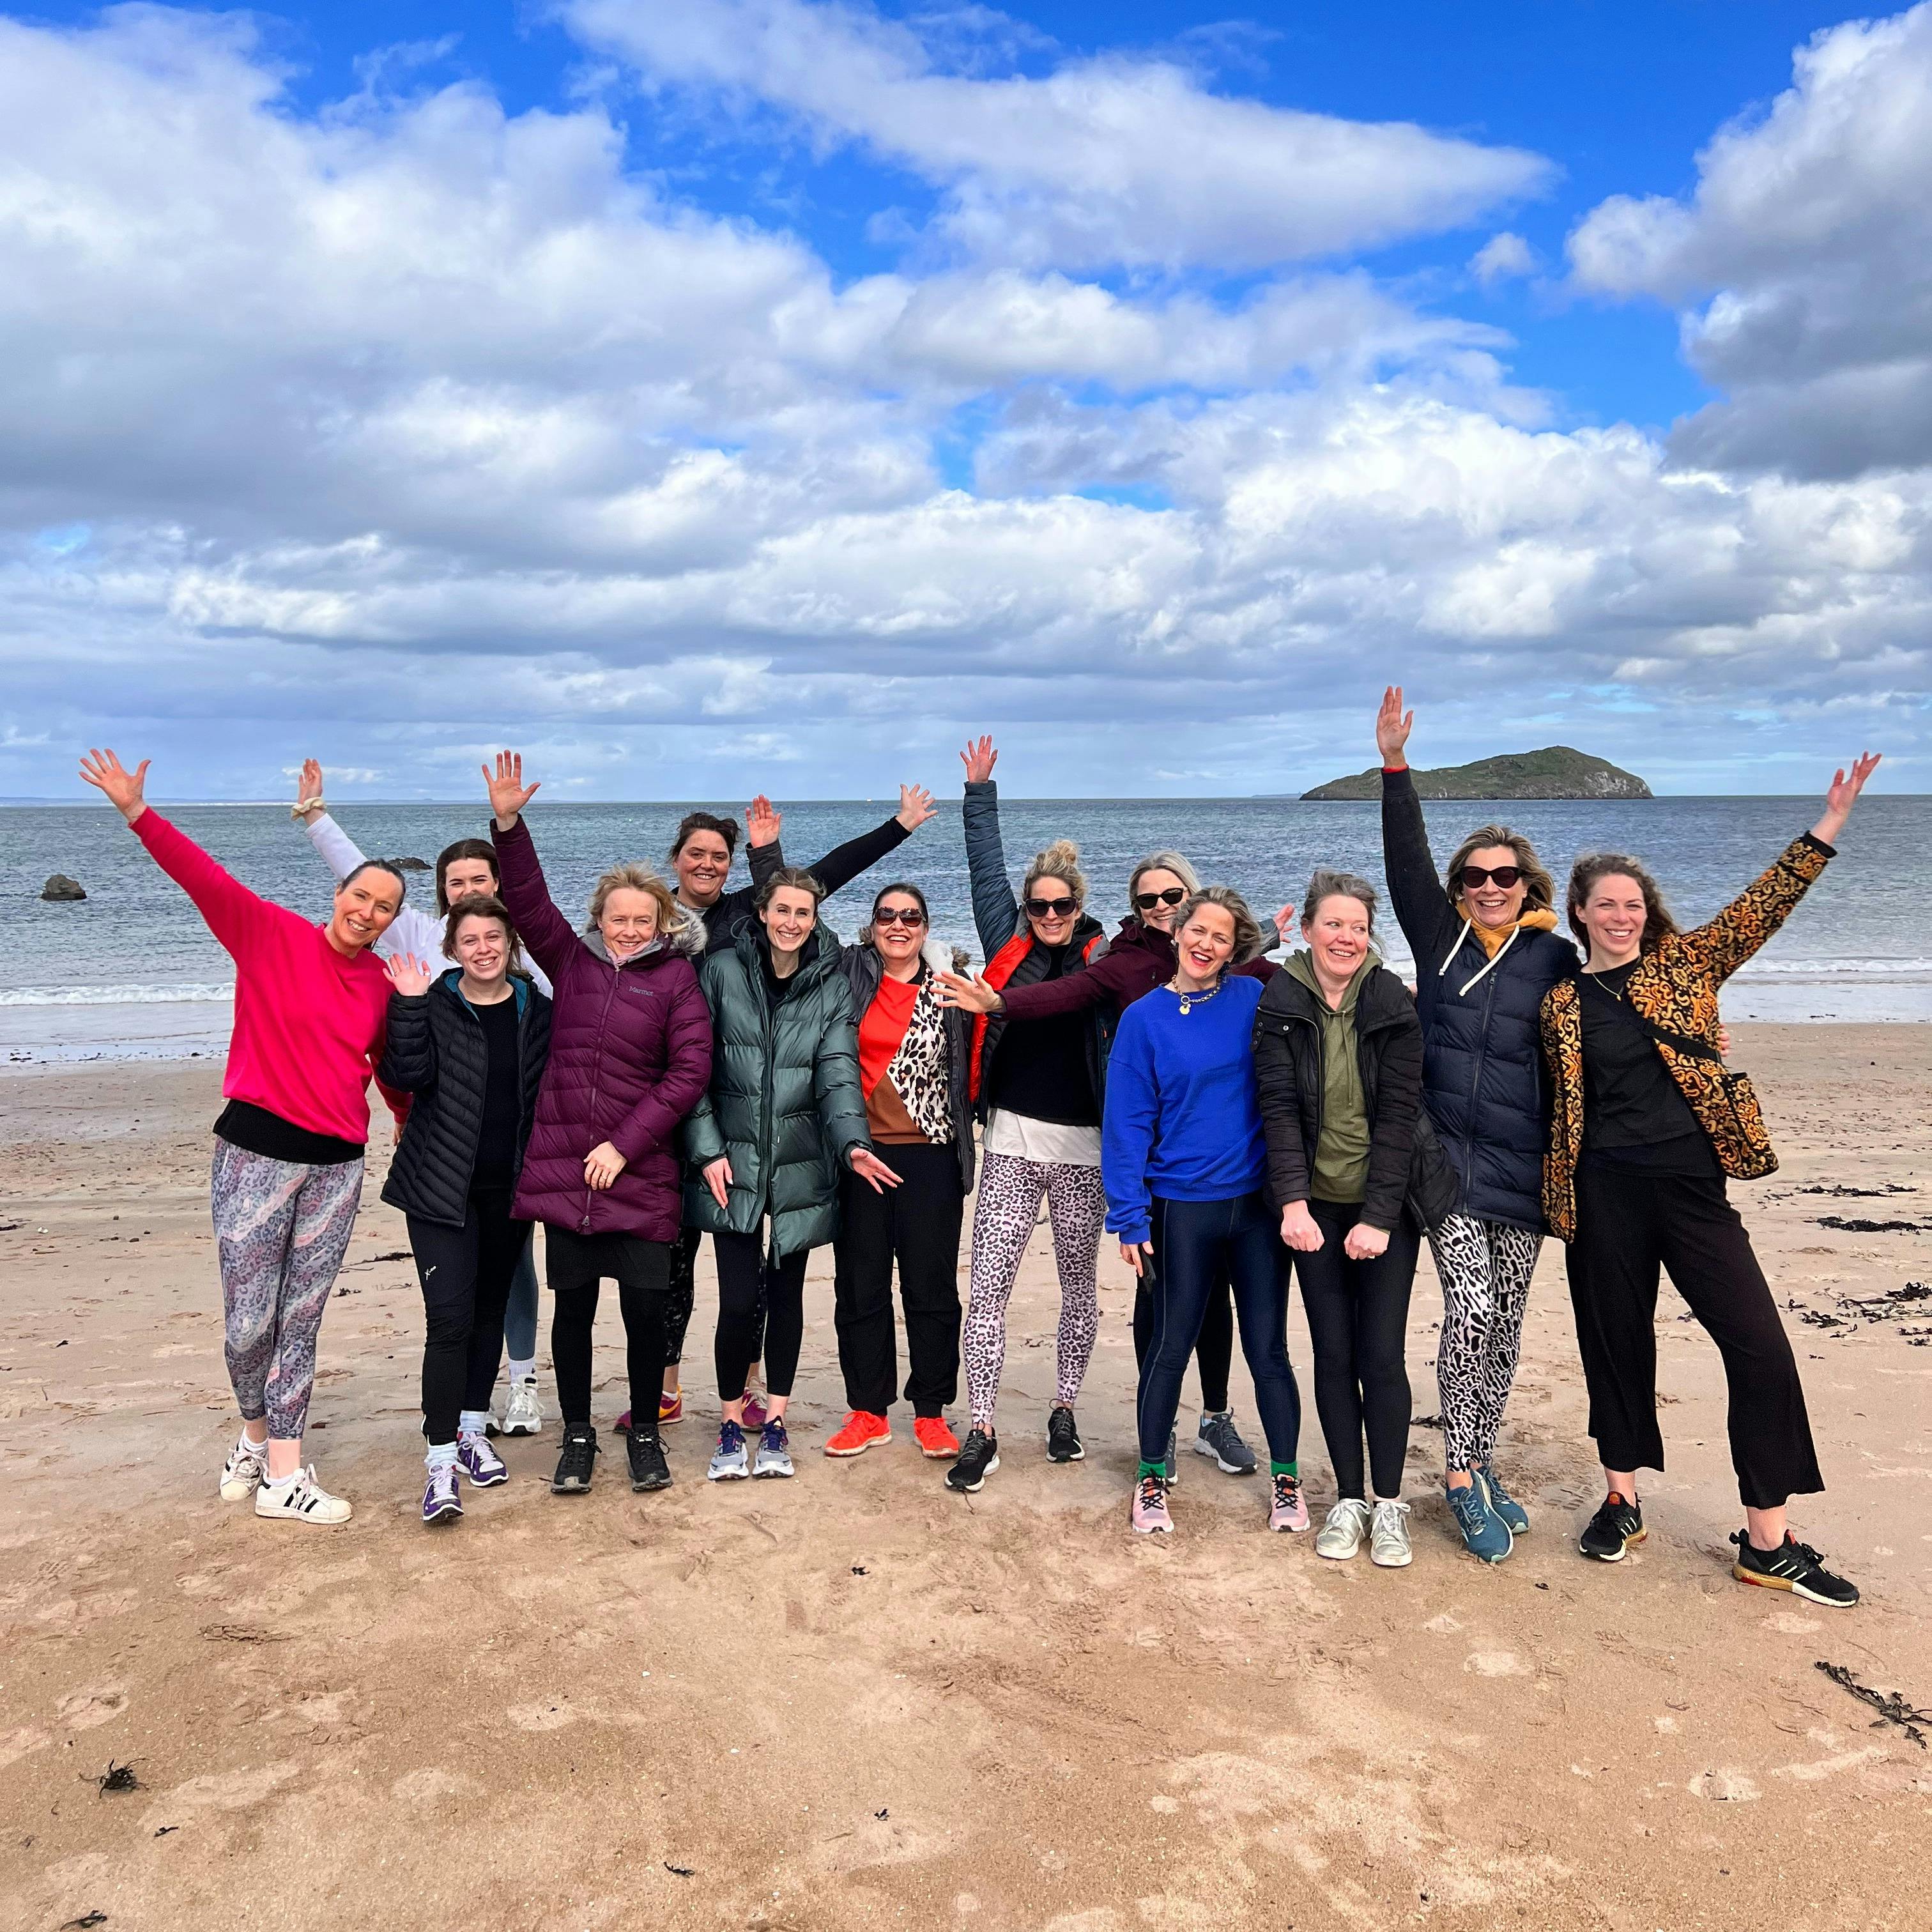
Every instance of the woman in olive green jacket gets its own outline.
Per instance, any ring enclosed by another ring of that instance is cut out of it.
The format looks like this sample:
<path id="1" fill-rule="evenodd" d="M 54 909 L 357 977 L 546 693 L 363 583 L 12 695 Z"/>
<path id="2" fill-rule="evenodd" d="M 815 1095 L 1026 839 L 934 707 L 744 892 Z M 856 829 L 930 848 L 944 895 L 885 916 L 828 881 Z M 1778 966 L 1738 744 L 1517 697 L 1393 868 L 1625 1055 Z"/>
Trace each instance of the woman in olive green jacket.
<path id="1" fill-rule="evenodd" d="M 753 920 L 741 922 L 730 947 L 710 955 L 700 972 L 714 1033 L 711 1085 L 686 1124 L 686 1154 L 700 1177 L 686 1187 L 686 1223 L 712 1232 L 720 1298 L 714 1354 L 724 1418 L 708 1473 L 712 1480 L 794 1474 L 784 1420 L 802 1341 L 802 1286 L 809 1249 L 831 1242 L 837 1232 L 839 1163 L 882 1190 L 898 1179 L 872 1151 L 858 1072 L 855 1018 L 837 937 L 817 922 L 822 888 L 809 874 L 786 868 L 760 884 Z M 753 1462 L 742 1429 L 746 1376 L 760 1352 L 762 1333 L 770 1408 Z"/>

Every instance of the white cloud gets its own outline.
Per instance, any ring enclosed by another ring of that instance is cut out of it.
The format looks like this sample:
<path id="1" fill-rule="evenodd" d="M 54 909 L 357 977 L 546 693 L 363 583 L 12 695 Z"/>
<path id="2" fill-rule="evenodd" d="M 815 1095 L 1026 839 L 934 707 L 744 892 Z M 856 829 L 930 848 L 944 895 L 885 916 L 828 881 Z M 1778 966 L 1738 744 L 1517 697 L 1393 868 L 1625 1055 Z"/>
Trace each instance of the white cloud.
<path id="1" fill-rule="evenodd" d="M 1685 350 L 1701 373 L 1727 394 L 1680 426 L 1672 446 L 1688 462 L 1840 476 L 1932 460 L 1932 6 L 1921 5 L 1887 20 L 1852 22 L 1820 32 L 1795 56 L 1792 86 L 1763 113 L 1725 126 L 1700 156 L 1698 186 L 1689 198 L 1612 196 L 1591 212 L 1570 236 L 1568 251 L 1579 286 L 1613 296 L 1648 295 L 1672 303 L 1702 302 L 1682 317 Z"/>
<path id="2" fill-rule="evenodd" d="M 1534 252 L 1522 236 L 1506 230 L 1492 236 L 1471 260 L 1468 266 L 1478 281 L 1486 288 L 1500 281 L 1526 277 L 1534 273 L 1538 266 Z"/>
<path id="3" fill-rule="evenodd" d="M 590 43 L 634 63 L 646 81 L 734 91 L 800 116 L 821 143 L 856 141 L 942 190 L 944 231 L 976 256 L 1030 266 L 1265 267 L 1459 226 L 1498 202 L 1540 192 L 1553 173 L 1536 155 L 1434 134 L 1409 123 L 1361 123 L 1210 93 L 1195 74 L 1167 60 L 1116 56 L 1066 62 L 1042 77 L 944 70 L 945 49 L 863 6 L 789 0 L 565 0 L 565 15 Z"/>

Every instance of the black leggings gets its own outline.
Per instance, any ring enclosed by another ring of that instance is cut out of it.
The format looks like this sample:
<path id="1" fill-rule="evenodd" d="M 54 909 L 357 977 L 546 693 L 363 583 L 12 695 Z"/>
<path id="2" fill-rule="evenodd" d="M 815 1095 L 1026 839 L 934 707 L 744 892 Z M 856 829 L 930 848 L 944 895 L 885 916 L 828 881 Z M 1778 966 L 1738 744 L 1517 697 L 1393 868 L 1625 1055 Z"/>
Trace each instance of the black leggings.
<path id="1" fill-rule="evenodd" d="M 1310 1201 L 1309 1208 L 1324 1238 L 1321 1250 L 1293 1255 L 1312 1342 L 1316 1405 L 1340 1497 L 1365 1499 L 1363 1443 L 1365 1432 L 1376 1496 L 1393 1501 L 1401 1494 L 1411 1412 L 1411 1392 L 1405 1362 L 1406 1327 L 1420 1238 L 1405 1214 L 1381 1257 L 1353 1260 L 1343 1254 L 1344 1238 L 1360 1220 L 1360 1207 Z"/>
<path id="2" fill-rule="evenodd" d="M 694 1227 L 685 1227 L 670 1247 L 670 1256 L 665 1367 L 676 1366 L 682 1360 L 686 1334 L 694 1308 L 695 1266 L 702 1232 Z"/>
<path id="3" fill-rule="evenodd" d="M 546 1223 L 547 1274 L 554 1299 L 552 1338 L 553 1360 L 566 1430 L 580 1431 L 590 1426 L 592 1331 L 602 1279 L 616 1280 L 626 1334 L 627 1372 L 633 1437 L 655 1437 L 665 1346 L 670 1245 L 623 1234 L 584 1235 Z"/>
<path id="4" fill-rule="evenodd" d="M 1230 1286 L 1224 1269 L 1210 1286 L 1194 1352 L 1199 1376 L 1202 1410 L 1216 1413 L 1227 1410 L 1234 1338 L 1234 1311 Z M 1144 1373 L 1154 1341 L 1156 1324 L 1155 1297 L 1145 1274 L 1137 1282 L 1132 1322 L 1137 1368 Z"/>
<path id="5" fill-rule="evenodd" d="M 790 1396 L 802 1344 L 804 1280 L 809 1249 L 782 1256 L 774 1268 L 766 1266 L 766 1234 L 762 1230 L 747 1234 L 721 1232 L 712 1235 L 719 1302 L 714 1354 L 721 1401 L 734 1402 L 743 1395 L 748 1370 L 764 1351 L 768 1390 L 773 1396 Z"/>
<path id="6" fill-rule="evenodd" d="M 460 1229 L 408 1215 L 406 1222 L 425 1305 L 425 1335 L 421 1373 L 424 1438 L 434 1446 L 455 1443 L 461 1414 L 487 1410 L 502 1349 L 505 1316 L 512 1281 L 530 1238 L 530 1223 L 511 1219 L 512 1193 L 507 1190 L 472 1193 Z"/>
<path id="7" fill-rule="evenodd" d="M 1729 1440 L 1742 1502 L 1750 1508 L 1777 1508 L 1791 1496 L 1823 1489 L 1794 1354 L 1769 1288 L 1721 1178 L 1628 1172 L 1586 1157 L 1576 1171 L 1577 1232 L 1567 1254 L 1569 1282 L 1589 1399 L 1588 1427 L 1605 1468 L 1623 1471 L 1665 1467 L 1656 1413 L 1655 1312 L 1661 1267 L 1718 1348 L 1727 1378 Z"/>

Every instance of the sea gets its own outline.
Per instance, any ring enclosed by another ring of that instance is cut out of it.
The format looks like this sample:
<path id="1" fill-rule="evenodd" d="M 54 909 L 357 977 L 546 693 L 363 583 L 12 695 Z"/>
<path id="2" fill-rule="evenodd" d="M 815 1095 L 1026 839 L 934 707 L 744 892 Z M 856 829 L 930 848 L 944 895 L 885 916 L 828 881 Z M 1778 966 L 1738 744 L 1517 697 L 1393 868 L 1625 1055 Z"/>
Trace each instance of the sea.
<path id="1" fill-rule="evenodd" d="M 189 904 L 109 807 L 79 805 L 0 806 L 0 1059 L 12 1063 L 211 1056 L 224 1050 L 232 993 L 232 966 Z M 1932 796 L 1877 796 L 1861 801 L 1835 861 L 1787 925 L 1726 988 L 1726 1018 L 1795 1022 L 1932 1021 Z M 1237 798 L 1000 801 L 1010 872 L 1057 836 L 1077 842 L 1090 881 L 1090 904 L 1112 925 L 1123 911 L 1128 872 L 1146 851 L 1171 848 L 1187 854 L 1204 880 L 1236 885 L 1261 915 L 1299 898 L 1313 867 L 1336 866 L 1382 881 L 1377 805 Z M 1425 813 L 1438 860 L 1484 818 L 1502 819 L 1531 837 L 1558 883 L 1577 854 L 1603 849 L 1636 854 L 1651 866 L 1682 925 L 1709 917 L 1817 818 L 1817 799 L 1756 796 L 1430 804 Z M 250 886 L 278 903 L 321 919 L 332 896 L 327 871 L 285 805 L 160 805 L 159 808 Z M 529 818 L 554 894 L 567 908 L 583 907 L 597 873 L 620 858 L 663 864 L 670 836 L 686 804 L 538 804 Z M 952 800 L 886 864 L 827 903 L 827 923 L 850 937 L 878 886 L 902 877 L 920 884 L 933 905 L 935 934 L 976 957 L 958 804 Z M 487 835 L 486 812 L 478 806 L 348 802 L 336 815 L 368 854 L 428 860 L 456 838 Z M 788 861 L 805 864 L 890 813 L 896 800 L 807 802 L 784 806 L 783 846 Z M 1415 967 L 1390 916 L 1378 927 L 1388 963 L 1412 978 Z M 85 902 L 47 904 L 38 895 L 56 871 L 82 883 Z M 410 874 L 412 896 L 433 890 L 427 874 Z"/>

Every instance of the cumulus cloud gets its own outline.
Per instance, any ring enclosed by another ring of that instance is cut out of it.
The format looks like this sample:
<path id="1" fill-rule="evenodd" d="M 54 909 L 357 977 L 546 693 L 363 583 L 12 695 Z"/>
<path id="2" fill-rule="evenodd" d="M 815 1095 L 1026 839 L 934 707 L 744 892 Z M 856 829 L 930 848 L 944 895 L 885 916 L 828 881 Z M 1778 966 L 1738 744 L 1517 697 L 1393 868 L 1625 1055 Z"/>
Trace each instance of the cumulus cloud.
<path id="1" fill-rule="evenodd" d="M 1776 469 L 1809 476 L 1845 476 L 1932 460 L 1932 7 L 1922 4 L 1887 20 L 1850 22 L 1820 32 L 1795 56 L 1792 85 L 1764 112 L 1723 128 L 1699 157 L 1697 188 L 1688 198 L 1612 196 L 1590 213 L 1569 238 L 1569 258 L 1579 286 L 1616 297 L 1646 295 L 1688 307 L 1682 319 L 1684 347 L 1696 368 L 1726 395 L 1678 427 L 1672 448 L 1687 463 Z"/>
<path id="2" fill-rule="evenodd" d="M 1553 172 L 1538 156 L 1432 133 L 1411 124 L 1356 122 L 1210 92 L 1196 74 L 1168 60 L 1118 56 L 1064 62 L 1042 77 L 946 70 L 944 46 L 863 6 L 789 0 L 566 0 L 566 14 L 590 42 L 633 62 L 647 80 L 733 90 L 800 116 L 821 142 L 854 141 L 914 172 L 944 193 L 943 230 L 972 254 L 1028 265 L 1264 267 L 1460 226 L 1497 202 L 1540 192 Z"/>
<path id="3" fill-rule="evenodd" d="M 1486 288 L 1500 281 L 1527 277 L 1535 272 L 1537 263 L 1534 252 L 1523 237 L 1511 231 L 1501 231 L 1490 238 L 1469 261 L 1469 269 L 1478 282 Z"/>

